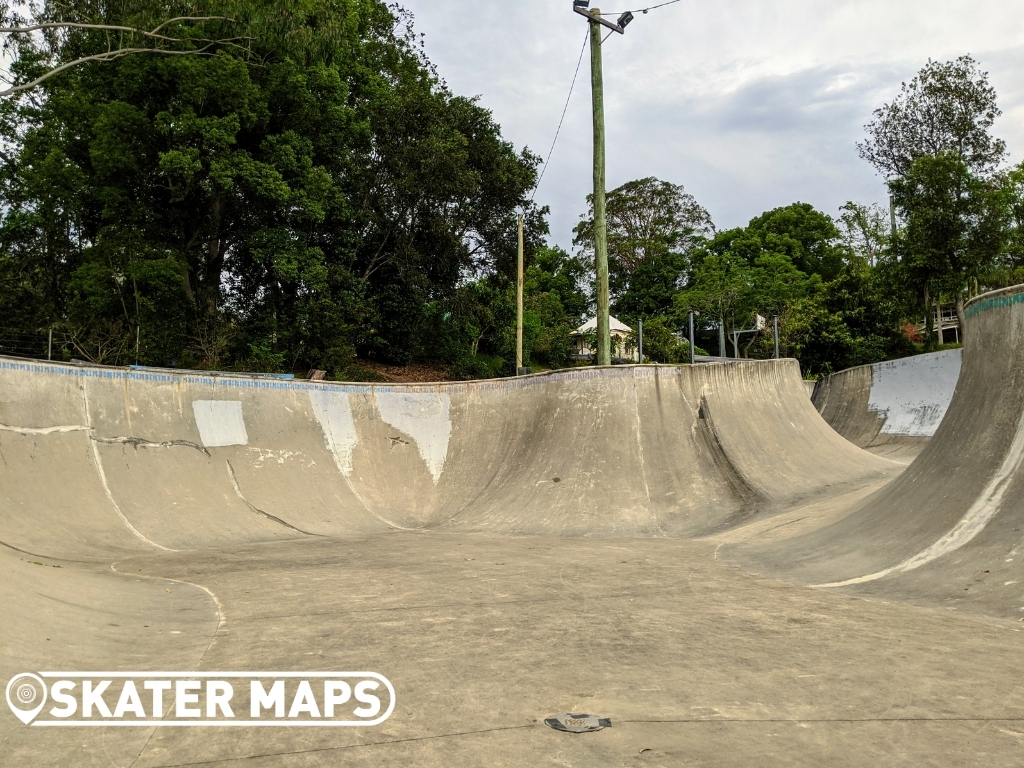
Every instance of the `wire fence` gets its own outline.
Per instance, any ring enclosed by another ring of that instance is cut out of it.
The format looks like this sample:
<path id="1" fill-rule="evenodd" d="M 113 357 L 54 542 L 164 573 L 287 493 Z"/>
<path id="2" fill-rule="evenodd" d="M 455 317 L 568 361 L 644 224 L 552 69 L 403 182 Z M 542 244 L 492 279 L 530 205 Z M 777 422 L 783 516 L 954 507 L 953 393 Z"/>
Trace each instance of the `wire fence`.
<path id="1" fill-rule="evenodd" d="M 6 356 L 39 359 L 64 359 L 63 340 L 49 329 L 28 330 L 24 329 L 15 329 L 0 327 L 0 355 Z"/>

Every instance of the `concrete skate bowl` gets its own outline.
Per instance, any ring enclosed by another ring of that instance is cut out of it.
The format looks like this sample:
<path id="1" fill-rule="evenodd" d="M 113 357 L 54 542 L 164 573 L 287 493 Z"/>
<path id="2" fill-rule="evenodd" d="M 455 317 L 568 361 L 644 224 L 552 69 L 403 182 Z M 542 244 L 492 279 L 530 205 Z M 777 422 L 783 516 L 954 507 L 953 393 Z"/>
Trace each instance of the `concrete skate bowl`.
<path id="1" fill-rule="evenodd" d="M 963 355 L 963 371 L 944 419 L 914 462 L 896 479 L 841 519 L 783 540 L 727 544 L 719 556 L 760 573 L 851 593 L 880 596 L 1010 618 L 1024 618 L 1024 488 L 1024 285 L 977 297 L 966 307 L 967 325 Z"/>
<path id="2" fill-rule="evenodd" d="M 62 365 L 1 359 L 0 384 L 0 681 L 30 670 L 375 670 L 394 682 L 399 704 L 390 720 L 376 728 L 34 728 L 0 712 L 0 762 L 13 765 L 166 768 L 174 766 L 499 765 L 829 765 L 890 766 L 893 750 L 921 765 L 966 765 L 964 746 L 985 752 L 985 765 L 1018 765 L 1024 708 L 1019 685 L 1020 625 L 891 603 L 893 595 L 916 601 L 906 584 L 879 579 L 881 602 L 799 585 L 868 574 L 841 557 L 858 543 L 827 538 L 807 544 L 840 553 L 836 564 L 792 548 L 795 541 L 859 514 L 901 480 L 904 466 L 860 450 L 829 428 L 808 399 L 795 361 L 578 370 L 500 381 L 411 386 L 368 386 Z M 543 719 L 560 711 L 610 716 L 615 727 L 572 738 L 545 727 Z M 898 562 L 892 539 L 934 524 L 923 512 L 900 529 L 897 508 L 873 525 L 890 547 L 875 569 Z M 994 319 L 1020 310 L 1007 304 L 974 311 L 987 332 L 1006 333 Z M 990 461 L 1003 462 L 1004 435 L 971 438 Z M 755 570 L 794 565 L 771 579 L 734 567 L 725 558 Z M 993 385 L 986 397 L 1001 408 L 1005 391 Z M 1003 605 L 978 604 L 980 611 L 1002 616 Z M 1011 365 L 985 379 L 1003 385 Z"/>
<path id="3" fill-rule="evenodd" d="M 858 446 L 878 455 L 908 463 L 913 460 L 936 431 L 952 398 L 961 370 L 962 350 L 956 349 L 916 356 L 848 369 L 818 381 L 813 389 L 812 400 L 826 421 L 840 434 Z"/>
<path id="4" fill-rule="evenodd" d="M 412 386 L 354 386 L 164 372 L 130 371 L 4 360 L 0 362 L 0 444 L 3 450 L 0 536 L 10 547 L 57 556 L 80 556 L 139 550 L 180 550 L 293 537 L 346 536 L 393 530 L 447 530 L 590 537 L 689 536 L 705 534 L 805 498 L 896 475 L 896 465 L 864 454 L 833 433 L 802 394 L 795 361 L 696 366 L 595 369 L 490 382 Z"/>

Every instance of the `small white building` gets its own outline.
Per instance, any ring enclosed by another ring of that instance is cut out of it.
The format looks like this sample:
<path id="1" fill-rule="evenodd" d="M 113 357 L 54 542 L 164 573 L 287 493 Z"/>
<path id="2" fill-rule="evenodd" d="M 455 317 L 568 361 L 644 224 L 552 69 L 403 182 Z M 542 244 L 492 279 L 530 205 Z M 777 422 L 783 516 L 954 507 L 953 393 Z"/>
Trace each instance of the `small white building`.
<path id="1" fill-rule="evenodd" d="M 609 317 L 611 344 L 611 355 L 613 359 L 627 359 L 635 362 L 639 362 L 638 349 L 626 350 L 626 339 L 634 330 L 614 317 Z M 575 355 L 579 358 L 585 358 L 596 355 L 596 350 L 591 350 L 587 345 L 587 336 L 591 336 L 596 333 L 597 325 L 596 318 L 590 318 L 572 333 L 576 346 Z"/>

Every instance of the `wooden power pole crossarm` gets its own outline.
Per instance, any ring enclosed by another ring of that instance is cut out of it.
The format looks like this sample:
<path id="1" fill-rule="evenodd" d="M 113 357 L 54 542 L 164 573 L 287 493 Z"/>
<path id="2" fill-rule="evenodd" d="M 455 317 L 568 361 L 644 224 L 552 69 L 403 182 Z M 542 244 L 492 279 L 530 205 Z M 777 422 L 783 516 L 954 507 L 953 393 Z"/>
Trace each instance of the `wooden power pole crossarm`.
<path id="1" fill-rule="evenodd" d="M 602 35 L 599 9 L 592 9 L 590 13 L 590 26 L 594 139 L 594 234 L 597 286 L 597 312 L 596 316 L 597 332 L 597 365 L 611 365 L 611 353 L 609 315 L 609 285 L 605 199 L 605 135 L 603 93 Z"/>

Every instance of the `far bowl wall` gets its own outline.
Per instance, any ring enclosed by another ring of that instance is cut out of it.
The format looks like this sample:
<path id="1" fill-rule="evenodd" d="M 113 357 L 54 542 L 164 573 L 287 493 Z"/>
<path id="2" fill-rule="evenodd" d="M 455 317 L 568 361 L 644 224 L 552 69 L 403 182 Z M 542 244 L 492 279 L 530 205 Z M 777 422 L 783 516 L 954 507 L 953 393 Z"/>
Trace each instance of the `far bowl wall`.
<path id="1" fill-rule="evenodd" d="M 858 446 L 881 455 L 914 457 L 935 433 L 946 412 L 959 379 L 962 362 L 962 350 L 956 349 L 904 358 L 846 370 L 819 381 L 815 387 L 812 400 L 824 419 L 840 434 Z"/>

